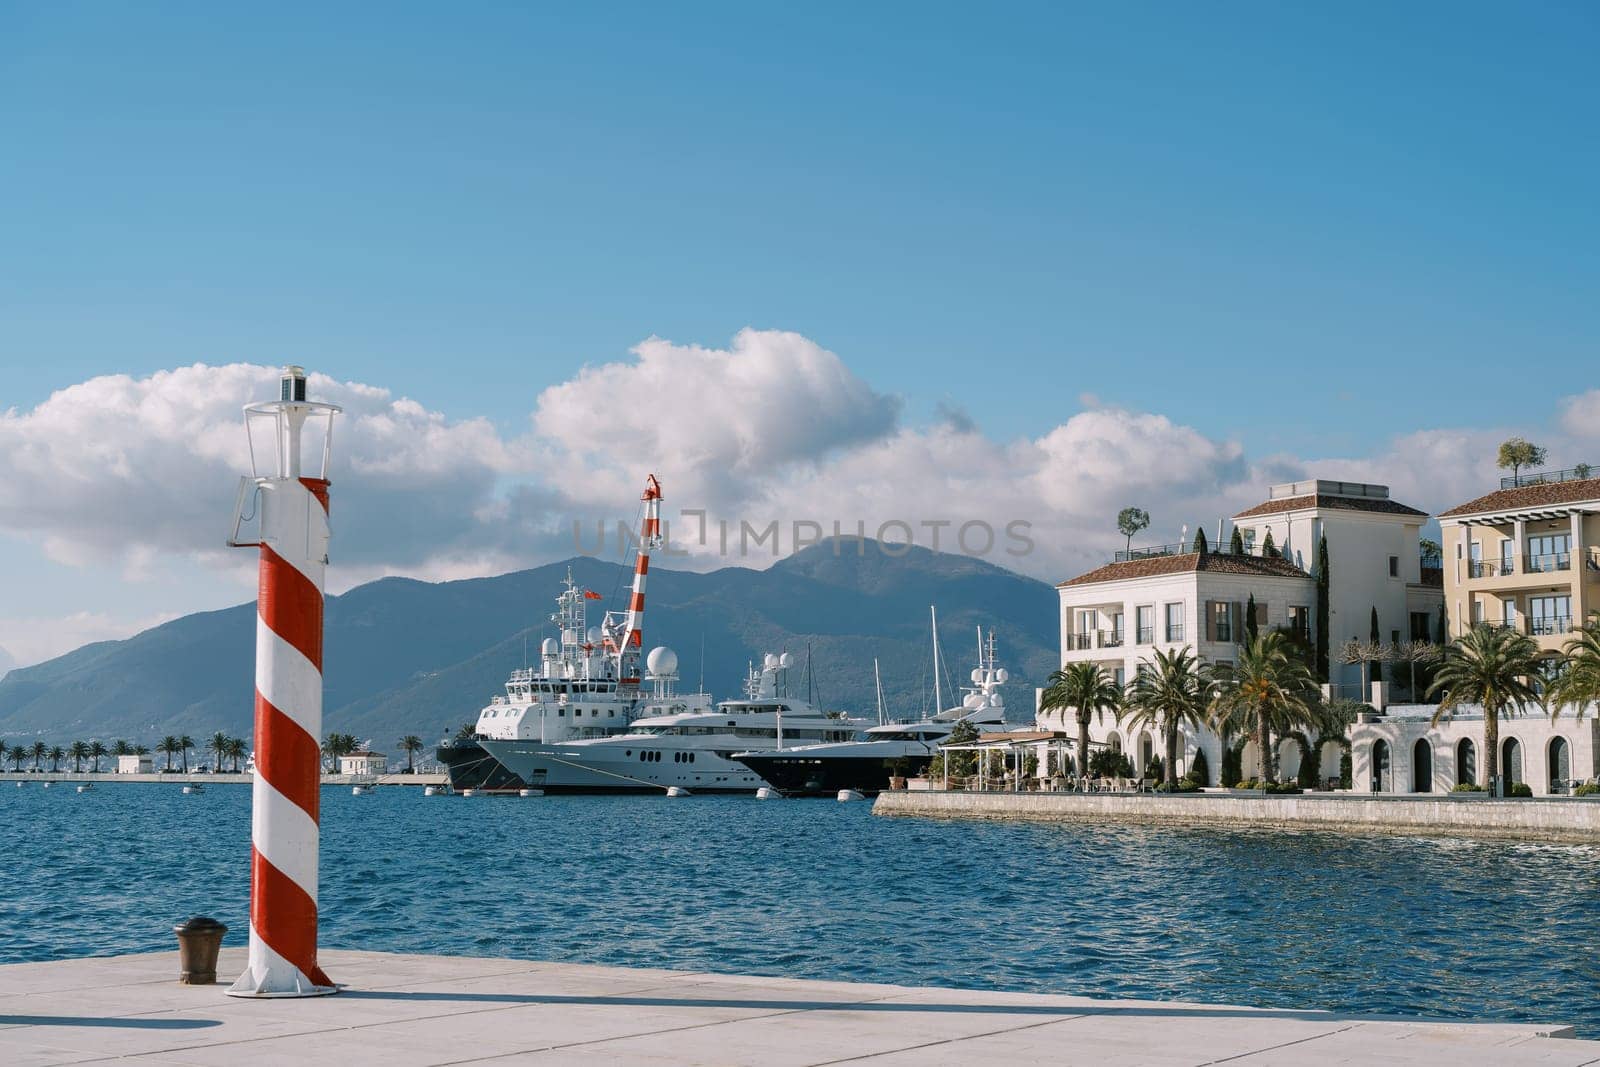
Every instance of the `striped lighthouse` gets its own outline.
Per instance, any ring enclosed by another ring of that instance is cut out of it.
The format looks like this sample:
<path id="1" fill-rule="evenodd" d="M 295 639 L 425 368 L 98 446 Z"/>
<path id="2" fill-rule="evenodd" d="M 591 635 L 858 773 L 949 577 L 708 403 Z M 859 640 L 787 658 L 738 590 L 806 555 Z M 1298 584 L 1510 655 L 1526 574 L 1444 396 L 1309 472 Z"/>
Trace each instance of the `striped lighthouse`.
<path id="1" fill-rule="evenodd" d="M 619 663 L 619 679 L 623 685 L 637 685 L 639 681 L 639 658 L 642 647 L 642 628 L 644 616 L 644 602 L 650 555 L 653 550 L 661 547 L 663 543 L 660 515 L 662 492 L 658 479 L 652 474 L 647 476 L 646 487 L 641 497 L 643 504 L 643 517 L 632 589 L 628 609 L 616 647 Z"/>
<path id="2" fill-rule="evenodd" d="M 289 366 L 282 375 L 278 401 L 249 405 L 245 410 L 253 467 L 258 459 L 253 431 L 272 424 L 272 474 L 255 471 L 241 485 L 231 544 L 259 547 L 259 574 L 255 672 L 250 929 L 248 965 L 227 993 L 242 997 L 301 997 L 338 992 L 317 964 L 320 752 L 322 697 L 323 591 L 330 531 L 327 470 L 335 405 L 307 401 L 305 370 Z M 301 439 L 308 421 L 326 419 L 315 477 L 306 475 Z M 238 541 L 242 513 L 253 498 L 260 540 Z"/>

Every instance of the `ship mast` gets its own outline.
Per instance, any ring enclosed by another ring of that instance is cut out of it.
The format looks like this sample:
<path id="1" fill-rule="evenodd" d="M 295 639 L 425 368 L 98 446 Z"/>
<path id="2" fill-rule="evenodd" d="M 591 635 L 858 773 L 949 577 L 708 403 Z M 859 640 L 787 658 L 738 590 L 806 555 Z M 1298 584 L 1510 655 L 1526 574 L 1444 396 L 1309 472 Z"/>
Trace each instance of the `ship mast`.
<path id="1" fill-rule="evenodd" d="M 930 604 L 930 612 L 932 627 L 933 655 L 933 665 L 935 700 L 934 715 L 938 715 L 943 710 L 940 671 L 939 644 L 938 640 L 936 606 Z"/>

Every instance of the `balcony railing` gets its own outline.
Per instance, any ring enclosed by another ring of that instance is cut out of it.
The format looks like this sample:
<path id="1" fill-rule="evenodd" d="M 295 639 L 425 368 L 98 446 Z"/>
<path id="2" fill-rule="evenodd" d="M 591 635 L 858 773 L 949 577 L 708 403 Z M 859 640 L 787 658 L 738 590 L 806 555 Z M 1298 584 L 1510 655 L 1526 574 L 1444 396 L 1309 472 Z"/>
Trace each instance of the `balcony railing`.
<path id="1" fill-rule="evenodd" d="M 1142 547 L 1137 549 L 1119 550 L 1115 552 L 1114 562 L 1126 562 L 1145 559 L 1172 556 L 1186 553 L 1193 550 L 1191 546 L 1179 543 L 1154 546 Z"/>
<path id="2" fill-rule="evenodd" d="M 1574 629 L 1572 616 L 1546 616 L 1548 617 L 1528 618 L 1527 623 L 1528 633 L 1533 636 L 1550 636 L 1568 633 Z"/>
<path id="3" fill-rule="evenodd" d="M 1154 641 L 1154 627 L 1139 627 L 1137 631 L 1137 642 L 1142 645 L 1152 644 Z"/>
<path id="4" fill-rule="evenodd" d="M 1595 477 L 1592 466 L 1582 464 L 1574 468 L 1568 469 L 1520 474 L 1499 479 L 1501 490 L 1537 485 L 1583 480 Z"/>
<path id="5" fill-rule="evenodd" d="M 1524 569 L 1529 573 L 1536 573 L 1571 570 L 1571 556 L 1570 552 L 1559 552 L 1546 554 L 1527 556 Z"/>
<path id="6" fill-rule="evenodd" d="M 1166 642 L 1172 642 L 1182 641 L 1185 639 L 1184 634 L 1184 624 L 1169 624 L 1166 628 Z"/>
<path id="7" fill-rule="evenodd" d="M 1099 631 L 1098 638 L 1100 648 L 1114 648 L 1121 647 L 1124 642 L 1124 636 L 1122 631 Z"/>
<path id="8" fill-rule="evenodd" d="M 1469 577 L 1476 578 L 1494 577 L 1503 573 L 1512 573 L 1512 569 L 1496 562 L 1479 560 L 1471 560 L 1468 564 Z"/>
<path id="9" fill-rule="evenodd" d="M 1074 651 L 1090 650 L 1094 647 L 1093 634 L 1083 633 L 1071 633 L 1066 635 L 1066 641 L 1068 649 Z"/>

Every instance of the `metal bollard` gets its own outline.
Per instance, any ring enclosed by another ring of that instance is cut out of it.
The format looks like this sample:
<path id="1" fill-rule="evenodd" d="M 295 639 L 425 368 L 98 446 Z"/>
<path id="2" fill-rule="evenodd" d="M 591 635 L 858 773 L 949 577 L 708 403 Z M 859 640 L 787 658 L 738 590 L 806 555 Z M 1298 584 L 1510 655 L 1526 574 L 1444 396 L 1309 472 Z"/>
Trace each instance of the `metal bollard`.
<path id="1" fill-rule="evenodd" d="M 179 981 L 183 984 L 214 984 L 216 980 L 216 968 L 222 940 L 229 927 L 212 918 L 199 916 L 173 927 L 179 941 L 180 969 Z"/>

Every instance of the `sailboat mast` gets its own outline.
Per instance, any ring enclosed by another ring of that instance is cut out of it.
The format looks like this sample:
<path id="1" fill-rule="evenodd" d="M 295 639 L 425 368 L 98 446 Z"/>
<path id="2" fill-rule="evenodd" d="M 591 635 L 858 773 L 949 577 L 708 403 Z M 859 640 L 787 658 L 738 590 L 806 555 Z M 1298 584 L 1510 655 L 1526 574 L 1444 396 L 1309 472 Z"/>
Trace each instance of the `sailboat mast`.
<path id="1" fill-rule="evenodd" d="M 878 722 L 880 726 L 885 724 L 885 711 L 879 664 L 878 660 L 875 656 L 874 661 L 875 687 L 877 700 Z"/>
<path id="2" fill-rule="evenodd" d="M 941 681 L 940 673 L 939 644 L 938 640 L 936 606 L 930 604 L 930 612 L 932 628 L 934 688 L 935 702 L 934 714 L 938 715 L 943 709 Z"/>

